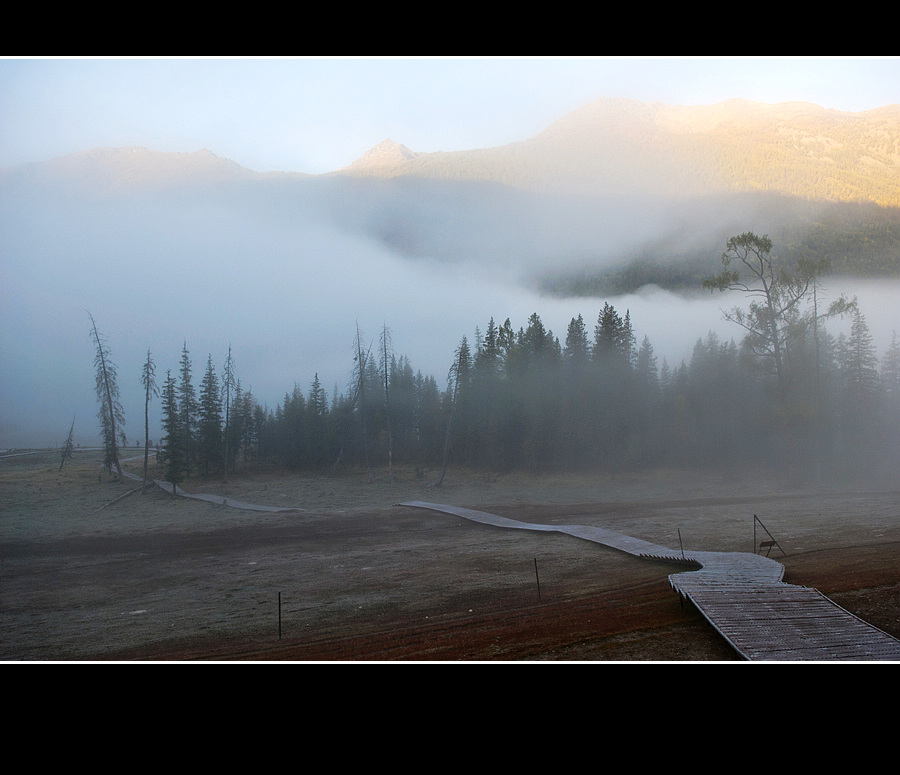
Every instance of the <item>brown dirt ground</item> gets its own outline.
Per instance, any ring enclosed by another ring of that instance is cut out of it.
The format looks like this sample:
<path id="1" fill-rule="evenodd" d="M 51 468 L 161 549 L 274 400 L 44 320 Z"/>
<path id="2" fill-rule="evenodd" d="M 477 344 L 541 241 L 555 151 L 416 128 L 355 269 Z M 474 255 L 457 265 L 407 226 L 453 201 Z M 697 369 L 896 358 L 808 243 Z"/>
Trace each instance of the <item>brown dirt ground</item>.
<path id="1" fill-rule="evenodd" d="M 851 612 L 900 638 L 900 492 L 798 490 L 755 476 L 701 476 L 672 471 L 636 476 L 488 476 L 451 470 L 442 488 L 431 487 L 434 471 L 418 479 L 412 471 L 379 472 L 373 484 L 357 471 L 333 478 L 266 472 L 231 477 L 231 482 L 191 481 L 185 489 L 299 510 L 275 514 L 241 511 L 152 491 L 144 494 L 99 475 L 96 456 L 82 451 L 58 473 L 59 455 L 52 453 L 0 459 L 0 659 L 7 661 L 453 661 L 739 662 L 739 658 L 699 613 L 672 591 L 667 577 L 684 566 L 640 559 L 566 535 L 494 528 L 444 514 L 394 505 L 409 499 L 458 504 L 531 522 L 598 525 L 668 546 L 713 551 L 752 551 L 754 513 L 784 549 L 771 555 L 786 565 L 785 581 L 815 587 Z"/>

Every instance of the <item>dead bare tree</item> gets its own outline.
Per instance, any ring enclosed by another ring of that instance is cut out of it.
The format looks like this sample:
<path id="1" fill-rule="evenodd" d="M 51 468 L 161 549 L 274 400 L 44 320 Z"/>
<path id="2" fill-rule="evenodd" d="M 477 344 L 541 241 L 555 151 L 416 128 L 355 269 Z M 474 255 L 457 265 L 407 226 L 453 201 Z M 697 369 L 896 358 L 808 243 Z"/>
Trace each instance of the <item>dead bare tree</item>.
<path id="1" fill-rule="evenodd" d="M 117 370 L 111 359 L 108 347 L 99 333 L 92 315 L 88 313 L 92 323 L 91 336 L 96 346 L 95 363 L 96 375 L 95 388 L 100 407 L 98 414 L 101 423 L 105 452 L 104 466 L 111 472 L 115 469 L 119 481 L 125 481 L 118 455 L 118 445 L 120 438 L 122 445 L 126 443 L 125 436 L 122 427 L 125 423 L 124 414 L 119 398 L 119 390 L 117 380 Z"/>
<path id="2" fill-rule="evenodd" d="M 356 346 L 356 400 L 359 408 L 365 457 L 369 484 L 374 481 L 369 458 L 366 409 L 365 374 L 369 356 L 369 351 L 363 352 L 361 332 L 357 323 Z"/>
<path id="3" fill-rule="evenodd" d="M 61 461 L 59 469 L 60 473 L 67 459 L 69 459 L 73 456 L 74 446 L 73 442 L 75 417 L 73 416 L 72 424 L 63 448 Z"/>
<path id="4" fill-rule="evenodd" d="M 388 469 L 390 481 L 393 481 L 392 460 L 392 441 L 391 418 L 391 410 L 389 396 L 389 391 L 390 371 L 393 352 L 392 347 L 391 331 L 385 324 L 382 330 L 380 346 L 381 352 L 381 363 L 384 388 L 385 414 L 387 427 L 388 447 Z"/>
<path id="5" fill-rule="evenodd" d="M 440 476 L 431 486 L 437 487 L 442 486 L 447 471 L 449 452 L 451 444 L 452 432 L 452 427 L 460 385 L 460 362 L 461 354 L 458 349 L 456 358 L 450 370 L 448 378 L 450 395 L 449 394 L 450 406 L 445 435 L 445 440 L 443 454 L 442 470 Z"/>

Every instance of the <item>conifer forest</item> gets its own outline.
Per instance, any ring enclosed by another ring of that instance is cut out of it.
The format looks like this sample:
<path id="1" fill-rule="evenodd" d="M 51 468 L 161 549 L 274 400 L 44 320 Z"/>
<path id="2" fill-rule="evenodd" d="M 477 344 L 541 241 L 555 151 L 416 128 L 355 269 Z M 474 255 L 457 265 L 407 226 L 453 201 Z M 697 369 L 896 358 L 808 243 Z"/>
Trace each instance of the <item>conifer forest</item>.
<path id="1" fill-rule="evenodd" d="M 767 238 L 745 233 L 728 241 L 721 274 L 703 281 L 709 293 L 728 291 L 735 306 L 726 317 L 731 337 L 711 332 L 697 340 L 690 358 L 675 364 L 659 359 L 649 338 L 635 335 L 641 323 L 608 302 L 589 317 L 575 316 L 563 334 L 548 330 L 537 312 L 519 323 L 500 316 L 477 321 L 448 358 L 447 374 L 425 375 L 406 356 L 393 350 L 389 325 L 369 337 L 357 329 L 346 387 L 329 393 L 316 374 L 309 384 L 290 387 L 276 407 L 261 405 L 242 385 L 238 355 L 229 351 L 218 365 L 210 354 L 197 376 L 187 340 L 178 363 L 160 370 L 149 351 L 143 377 L 148 401 L 161 401 L 163 436 L 153 444 L 166 482 L 179 483 L 190 477 L 225 476 L 266 464 L 323 475 L 360 471 L 364 476 L 401 466 L 438 478 L 455 466 L 487 471 L 585 471 L 624 472 L 662 467 L 779 472 L 806 483 L 893 477 L 900 469 L 900 343 L 895 336 L 881 358 L 874 348 L 863 311 L 854 299 L 843 298 L 822 309 L 817 293 L 826 266 L 779 266 Z M 121 414 L 100 404 L 105 443 L 115 445 L 109 420 Z M 830 331 L 836 321 L 843 321 L 839 335 Z"/>

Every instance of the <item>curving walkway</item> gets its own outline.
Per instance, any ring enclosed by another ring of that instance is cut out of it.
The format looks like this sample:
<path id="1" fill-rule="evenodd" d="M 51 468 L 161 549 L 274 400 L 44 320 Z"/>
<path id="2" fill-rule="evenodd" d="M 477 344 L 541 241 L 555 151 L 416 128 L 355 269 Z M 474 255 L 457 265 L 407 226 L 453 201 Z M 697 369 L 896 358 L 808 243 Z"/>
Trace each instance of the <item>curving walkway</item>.
<path id="1" fill-rule="evenodd" d="M 696 569 L 669 575 L 670 584 L 681 595 L 690 600 L 717 631 L 747 660 L 805 661 L 812 660 L 900 660 L 900 641 L 848 612 L 814 589 L 786 584 L 782 581 L 784 568 L 782 564 L 763 556 L 749 553 L 713 552 L 680 552 L 598 527 L 574 525 L 545 525 L 523 522 L 466 508 L 416 501 L 398 505 L 441 511 L 483 524 L 506 528 L 562 533 L 594 542 L 643 558 L 680 562 L 691 565 Z"/>
<path id="2" fill-rule="evenodd" d="M 180 487 L 175 486 L 175 495 L 191 499 L 199 500 L 231 508 L 254 511 L 274 513 L 285 512 L 294 512 L 303 510 L 296 507 L 278 507 L 254 504 L 213 494 L 199 493 L 194 494 L 186 492 Z M 169 482 L 158 480 L 149 480 L 154 484 L 169 494 L 173 494 L 173 485 Z M 123 475 L 128 478 L 139 482 L 143 482 L 143 477 L 123 470 Z"/>

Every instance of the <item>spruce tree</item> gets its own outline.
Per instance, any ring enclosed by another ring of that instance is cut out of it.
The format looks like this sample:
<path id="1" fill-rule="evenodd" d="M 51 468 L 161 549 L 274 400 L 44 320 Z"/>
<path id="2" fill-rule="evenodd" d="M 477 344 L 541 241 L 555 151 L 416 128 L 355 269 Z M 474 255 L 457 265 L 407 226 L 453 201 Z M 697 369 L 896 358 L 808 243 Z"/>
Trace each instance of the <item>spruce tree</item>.
<path id="1" fill-rule="evenodd" d="M 228 408 L 222 407 L 225 411 L 225 427 L 224 434 L 225 456 L 225 481 L 227 482 L 229 468 L 232 472 L 236 466 L 237 457 L 241 450 L 249 419 L 249 415 L 245 413 L 245 396 L 242 389 L 240 380 L 236 378 L 231 398 L 227 400 Z"/>
<path id="2" fill-rule="evenodd" d="M 630 319 L 630 313 L 626 312 L 624 320 L 612 305 L 607 302 L 599 315 L 595 331 L 594 350 L 593 357 L 597 363 L 609 363 L 619 366 L 631 365 L 634 353 L 634 336 Z"/>
<path id="3" fill-rule="evenodd" d="M 199 402 L 198 447 L 198 458 L 205 474 L 215 471 L 222 465 L 223 457 L 222 410 L 220 400 L 219 382 L 210 353 L 208 360 L 207 369 L 201 382 Z"/>
<path id="4" fill-rule="evenodd" d="M 162 425 L 163 429 L 162 450 L 165 467 L 165 479 L 172 484 L 173 496 L 176 492 L 177 484 L 183 480 L 185 476 L 186 464 L 184 450 L 185 435 L 181 426 L 182 416 L 178 404 L 176 380 L 169 369 L 164 385 L 162 396 Z"/>
<path id="5" fill-rule="evenodd" d="M 875 392 L 878 380 L 878 360 L 872 338 L 864 316 L 857 305 L 852 312 L 851 330 L 845 355 L 844 367 L 848 386 L 858 400 L 871 397 Z"/>
<path id="6" fill-rule="evenodd" d="M 585 325 L 581 313 L 576 318 L 572 318 L 568 326 L 565 344 L 565 359 L 572 369 L 578 372 L 584 368 L 589 358 L 589 344 Z"/>
<path id="7" fill-rule="evenodd" d="M 476 353 L 474 367 L 481 377 L 485 377 L 489 380 L 498 376 L 502 360 L 499 331 L 492 316 L 491 316 L 486 332 L 482 338 L 481 344 Z"/>
<path id="8" fill-rule="evenodd" d="M 180 366 L 180 376 L 176 391 L 180 414 L 180 429 L 182 434 L 183 474 L 188 476 L 196 458 L 197 413 L 198 409 L 196 392 L 192 380 L 192 367 L 189 352 L 185 342 L 183 348 Z"/>
<path id="9" fill-rule="evenodd" d="M 881 383 L 887 405 L 900 411 L 900 341 L 894 330 L 890 344 L 882 359 L 881 370 Z"/>
<path id="10" fill-rule="evenodd" d="M 309 463 L 315 470 L 325 463 L 326 455 L 326 449 L 328 402 L 327 396 L 319 380 L 317 372 L 310 387 L 309 397 L 306 406 L 306 433 L 308 441 L 308 449 Z"/>
<path id="11" fill-rule="evenodd" d="M 148 472 L 149 464 L 149 407 L 151 396 L 158 396 L 159 392 L 155 379 L 155 365 L 152 359 L 150 350 L 148 349 L 146 361 L 142 370 L 141 381 L 145 389 L 145 438 L 144 469 L 143 473 L 144 485 L 143 490 L 146 491 L 147 484 L 149 480 Z"/>
<path id="12" fill-rule="evenodd" d="M 224 454 L 224 479 L 227 483 L 229 466 L 233 464 L 234 452 L 234 435 L 232 431 L 233 417 L 234 413 L 232 403 L 233 398 L 237 404 L 237 397 L 236 393 L 239 389 L 235 374 L 234 363 L 231 353 L 231 344 L 229 346 L 223 374 L 222 387 L 223 417 L 224 427 L 223 432 Z"/>

